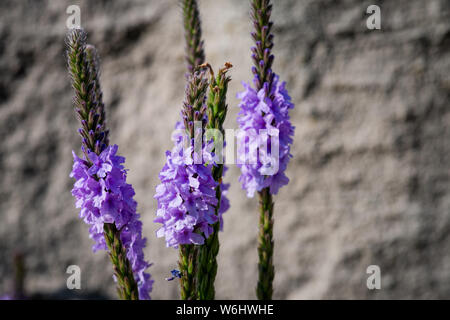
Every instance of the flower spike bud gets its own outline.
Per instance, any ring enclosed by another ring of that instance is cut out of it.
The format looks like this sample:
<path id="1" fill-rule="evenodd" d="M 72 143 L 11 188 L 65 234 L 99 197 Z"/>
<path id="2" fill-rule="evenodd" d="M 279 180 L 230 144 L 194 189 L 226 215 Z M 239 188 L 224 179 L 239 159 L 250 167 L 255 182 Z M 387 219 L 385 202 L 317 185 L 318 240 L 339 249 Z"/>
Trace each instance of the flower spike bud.
<path id="1" fill-rule="evenodd" d="M 206 97 L 206 93 L 208 85 L 208 81 L 206 77 L 204 71 L 196 71 L 188 76 L 188 82 L 186 86 L 185 95 L 185 99 L 183 103 L 182 114 L 184 125 L 191 139 L 194 137 L 194 127 L 195 121 L 201 121 L 205 118 L 206 110 L 205 101 Z"/>
<path id="2" fill-rule="evenodd" d="M 185 58 L 186 60 L 189 73 L 195 72 L 195 67 L 199 65 L 204 62 L 205 58 L 204 49 L 204 43 L 202 39 L 201 22 L 197 2 L 196 0 L 181 0 L 181 3 L 183 15 L 184 32 L 185 40 L 185 48 L 186 54 Z"/>

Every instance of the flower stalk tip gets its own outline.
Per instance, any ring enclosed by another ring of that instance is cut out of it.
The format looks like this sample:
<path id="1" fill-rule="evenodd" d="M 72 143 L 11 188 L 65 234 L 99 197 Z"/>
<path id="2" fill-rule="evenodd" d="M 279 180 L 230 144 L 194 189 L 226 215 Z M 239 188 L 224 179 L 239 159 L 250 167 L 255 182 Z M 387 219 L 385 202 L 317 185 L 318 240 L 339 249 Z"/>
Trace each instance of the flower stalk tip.
<path id="1" fill-rule="evenodd" d="M 195 71 L 195 67 L 203 63 L 205 59 L 204 48 L 204 42 L 202 39 L 202 35 L 200 15 L 199 13 L 197 1 L 195 0 L 181 0 L 181 3 L 183 15 L 183 19 L 185 42 L 185 50 L 186 54 L 185 57 L 187 65 L 188 70 L 189 74 Z"/>

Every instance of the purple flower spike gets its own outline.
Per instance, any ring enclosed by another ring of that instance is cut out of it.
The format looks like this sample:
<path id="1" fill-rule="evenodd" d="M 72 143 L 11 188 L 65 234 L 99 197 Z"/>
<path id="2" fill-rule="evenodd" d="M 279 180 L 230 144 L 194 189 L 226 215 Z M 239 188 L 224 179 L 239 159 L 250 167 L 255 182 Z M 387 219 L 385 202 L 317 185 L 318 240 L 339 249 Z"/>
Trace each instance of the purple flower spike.
<path id="1" fill-rule="evenodd" d="M 159 175 L 161 182 L 157 187 L 155 197 L 158 202 L 157 216 L 154 222 L 163 224 L 157 232 L 157 237 L 166 237 L 166 246 L 176 248 L 182 244 L 203 244 L 205 239 L 201 234 L 203 232 L 206 238 L 212 233 L 212 225 L 219 220 L 214 212 L 217 201 L 215 194 L 215 188 L 217 184 L 214 180 L 211 173 L 212 168 L 212 164 L 186 164 L 186 158 L 185 154 L 190 154 L 194 148 L 192 146 L 183 151 L 183 141 L 179 139 L 174 141 L 175 145 L 172 151 L 166 151 L 166 163 Z M 203 147 L 203 157 L 207 152 L 207 148 Z"/>
<path id="2" fill-rule="evenodd" d="M 94 152 L 88 153 L 89 161 L 80 158 L 73 152 L 74 160 L 73 169 L 70 176 L 76 180 L 71 194 L 76 198 L 76 207 L 80 209 L 80 216 L 89 226 L 90 238 L 94 240 L 93 251 L 102 250 L 107 250 L 104 234 L 104 223 L 113 223 L 120 231 L 120 238 L 125 249 L 127 257 L 130 262 L 134 277 L 138 287 L 139 299 L 144 300 L 150 299 L 149 293 L 152 289 L 153 279 L 145 271 L 151 264 L 144 260 L 143 248 L 146 244 L 146 239 L 142 237 L 142 224 L 139 220 L 140 215 L 136 212 L 137 204 L 133 198 L 135 194 L 132 186 L 126 183 L 127 172 L 123 166 L 125 158 L 116 155 L 118 148 L 116 144 L 105 148 L 98 157 Z"/>
<path id="3" fill-rule="evenodd" d="M 184 123 L 177 124 L 177 128 L 184 129 L 189 138 L 184 140 L 181 134 L 172 136 L 174 146 L 172 150 L 166 152 L 166 163 L 159 175 L 161 183 L 157 186 L 155 197 L 158 202 L 157 216 L 154 222 L 162 224 L 161 228 L 157 231 L 157 237 L 165 237 L 167 246 L 176 248 L 180 245 L 191 244 L 203 244 L 213 231 L 213 226 L 219 219 L 215 212 L 217 202 L 215 190 L 217 184 L 212 174 L 213 163 L 209 160 L 213 158 L 210 152 L 211 146 L 203 141 L 200 152 L 194 152 L 195 141 L 194 136 L 194 126 L 193 121 L 199 121 L 203 129 L 206 121 L 206 113 L 205 96 L 208 84 L 203 72 L 190 75 L 186 90 L 186 95 L 182 111 Z M 185 140 L 189 142 L 189 146 L 185 148 Z"/>
<path id="4" fill-rule="evenodd" d="M 290 124 L 289 111 L 293 106 L 284 84 L 279 82 L 279 78 L 272 70 L 274 56 L 270 53 L 273 46 L 273 37 L 271 30 L 273 24 L 270 20 L 272 5 L 270 0 L 251 0 L 251 14 L 254 30 L 251 34 L 256 46 L 256 51 L 251 50 L 254 67 L 252 68 L 254 88 L 244 83 L 245 91 L 238 95 L 241 110 L 238 115 L 238 124 L 245 134 L 245 141 L 241 141 L 238 150 L 239 157 L 238 165 L 241 169 L 240 181 L 248 196 L 253 197 L 256 190 L 258 192 L 260 217 L 259 218 L 258 258 L 258 282 L 256 291 L 259 300 L 271 300 L 273 291 L 274 268 L 273 263 L 273 212 L 274 204 L 271 196 L 277 193 L 279 188 L 287 184 L 289 180 L 284 173 L 290 157 L 290 148 L 295 128 Z"/>
<path id="5" fill-rule="evenodd" d="M 249 137 L 249 144 L 256 144 L 260 130 L 273 130 L 273 132 L 278 132 L 279 147 L 278 170 L 274 175 L 265 175 L 265 167 L 259 158 L 255 164 L 238 164 L 241 170 L 241 175 L 239 179 L 242 184 L 243 188 L 247 190 L 248 197 L 253 197 L 255 192 L 263 189 L 269 186 L 271 194 L 277 194 L 278 190 L 289 182 L 289 180 L 284 173 L 291 156 L 290 151 L 290 146 L 293 140 L 294 128 L 291 124 L 289 118 L 289 110 L 294 107 L 285 87 L 285 83 L 280 83 L 277 75 L 275 75 L 272 84 L 271 90 L 269 93 L 267 83 L 258 92 L 249 85 L 244 84 L 245 91 L 237 95 L 241 102 L 239 106 L 241 110 L 238 114 L 238 122 L 240 129 L 246 132 Z M 247 148 L 243 144 L 237 154 L 242 155 L 249 152 Z M 271 139 L 266 135 L 268 150 L 271 145 Z M 255 131 L 257 134 L 250 134 Z"/>

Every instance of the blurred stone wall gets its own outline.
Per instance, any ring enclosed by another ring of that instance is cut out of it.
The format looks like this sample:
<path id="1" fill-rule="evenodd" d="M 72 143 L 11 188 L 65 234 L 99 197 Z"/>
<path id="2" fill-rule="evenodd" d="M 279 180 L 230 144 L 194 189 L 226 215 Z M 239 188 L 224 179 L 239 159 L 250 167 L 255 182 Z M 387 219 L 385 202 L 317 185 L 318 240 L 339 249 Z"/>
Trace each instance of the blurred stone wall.
<path id="1" fill-rule="evenodd" d="M 450 2 L 446 0 L 361 1 L 357 0 L 274 0 L 275 70 L 284 79 L 296 105 L 292 118 L 296 131 L 288 173 L 291 183 L 276 196 L 275 231 L 275 299 L 332 298 L 450 298 L 450 45 Z M 65 67 L 64 42 L 67 5 L 76 4 L 81 7 L 81 23 L 89 33 L 89 41 L 97 47 L 102 59 L 102 80 L 112 143 L 117 143 L 129 169 L 129 179 L 136 191 L 148 244 L 145 254 L 154 264 L 150 270 L 155 280 L 152 298 L 178 298 L 177 283 L 163 280 L 176 265 L 177 251 L 166 247 L 164 240 L 156 238 L 154 187 L 164 162 L 164 151 L 171 148 L 170 133 L 178 117 L 184 90 L 183 42 L 180 9 L 176 0 L 56 1 L 1 0 L 0 9 L 0 293 L 6 292 L 11 284 L 13 251 L 25 252 L 28 271 L 26 286 L 29 293 L 57 297 L 115 297 L 110 265 L 104 252 L 91 253 L 87 227 L 78 218 L 70 192 L 71 150 L 79 150 L 80 142 L 76 133 L 77 125 L 71 106 L 72 91 Z M 256 280 L 257 199 L 246 199 L 237 181 L 239 171 L 232 165 L 225 180 L 233 184 L 230 191 L 231 209 L 225 216 L 216 286 L 218 298 L 253 299 Z M 207 59 L 216 69 L 227 60 L 234 64 L 229 92 L 229 114 L 225 128 L 236 128 L 237 102 L 235 95 L 242 89 L 241 82 L 250 80 L 250 28 L 248 1 L 239 0 L 217 1 L 200 2 Z M 82 269 L 82 290 L 76 293 L 66 290 L 66 267 L 73 263 Z M 373 264 L 381 267 L 382 290 L 369 291 L 366 286 L 366 267 Z M 381 30 L 367 30 L 365 10 L 371 3 L 381 6 Z"/>

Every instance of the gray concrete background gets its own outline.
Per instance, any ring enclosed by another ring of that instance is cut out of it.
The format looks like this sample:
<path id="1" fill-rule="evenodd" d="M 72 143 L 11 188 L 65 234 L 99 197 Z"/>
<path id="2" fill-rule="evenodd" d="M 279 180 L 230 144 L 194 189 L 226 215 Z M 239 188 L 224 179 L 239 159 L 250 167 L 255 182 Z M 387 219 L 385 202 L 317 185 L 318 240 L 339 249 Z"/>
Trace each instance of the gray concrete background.
<path id="1" fill-rule="evenodd" d="M 285 80 L 296 107 L 291 114 L 296 130 L 288 174 L 292 182 L 276 196 L 275 231 L 275 299 L 450 298 L 450 87 L 450 2 L 445 0 L 413 0 L 375 1 L 275 0 L 274 5 L 275 59 L 274 70 Z M 129 180 L 135 188 L 148 244 L 145 255 L 154 265 L 150 270 L 155 280 L 153 299 L 178 298 L 177 283 L 163 280 L 176 265 L 177 251 L 165 247 L 164 239 L 156 239 L 154 188 L 158 182 L 157 175 L 164 162 L 164 151 L 172 147 L 169 136 L 180 111 L 184 88 L 183 42 L 180 10 L 176 0 L 74 1 L 21 1 L 2 0 L 0 6 L 0 292 L 7 292 L 12 282 L 11 254 L 18 249 L 25 253 L 28 271 L 26 286 L 28 293 L 67 297 L 72 295 L 65 287 L 67 265 L 78 264 L 82 271 L 82 288 L 79 297 L 94 292 L 111 298 L 115 297 L 110 265 L 104 253 L 92 254 L 86 225 L 79 220 L 70 191 L 71 149 L 78 150 L 77 122 L 71 107 L 72 90 L 65 67 L 64 44 L 66 9 L 69 4 L 80 4 L 82 25 L 89 33 L 89 41 L 97 47 L 102 59 L 102 82 L 112 143 L 117 143 L 129 169 Z M 246 199 L 237 180 L 239 172 L 233 165 L 225 180 L 232 183 L 230 192 L 231 208 L 225 217 L 225 228 L 221 236 L 218 277 L 216 284 L 217 298 L 253 299 L 256 276 L 257 199 Z M 215 1 L 200 2 L 207 59 L 216 69 L 227 60 L 234 64 L 229 92 L 229 114 L 225 128 L 236 128 L 237 102 L 236 93 L 242 90 L 241 82 L 250 80 L 250 28 L 248 1 L 238 0 Z M 382 31 L 367 31 L 365 11 L 369 4 L 381 5 Z M 366 288 L 366 267 L 372 264 L 380 265 L 382 275 L 382 290 L 370 291 Z"/>

